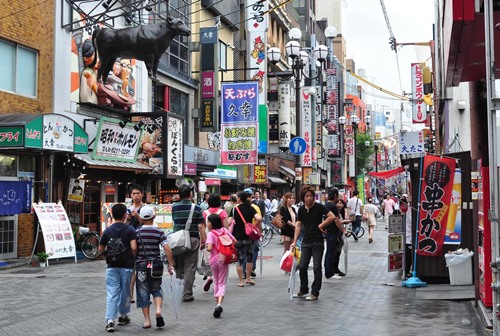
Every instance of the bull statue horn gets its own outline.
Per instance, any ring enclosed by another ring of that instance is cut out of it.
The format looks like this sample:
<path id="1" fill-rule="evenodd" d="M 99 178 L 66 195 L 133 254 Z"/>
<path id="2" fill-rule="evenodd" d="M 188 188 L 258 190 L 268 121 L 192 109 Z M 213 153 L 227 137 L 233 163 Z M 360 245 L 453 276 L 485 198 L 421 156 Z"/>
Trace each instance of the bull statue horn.
<path id="1" fill-rule="evenodd" d="M 167 22 L 170 24 L 172 24 L 173 20 L 173 17 L 169 15 L 167 17 Z"/>

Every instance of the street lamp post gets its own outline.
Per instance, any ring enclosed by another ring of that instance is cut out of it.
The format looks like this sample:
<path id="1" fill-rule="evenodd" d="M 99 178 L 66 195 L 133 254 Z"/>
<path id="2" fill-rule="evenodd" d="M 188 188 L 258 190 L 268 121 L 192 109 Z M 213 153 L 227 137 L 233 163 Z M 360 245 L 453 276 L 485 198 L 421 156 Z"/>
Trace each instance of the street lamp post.
<path id="1" fill-rule="evenodd" d="M 344 182 L 344 175 L 343 177 L 345 159 L 344 154 L 344 149 L 345 151 L 344 144 L 345 146 L 344 139 L 344 128 L 346 121 L 346 117 L 342 115 L 337 119 L 339 119 L 340 137 L 339 142 L 340 140 L 340 156 L 342 160 L 342 168 L 341 172 L 342 176 L 341 175 L 342 181 L 343 184 Z"/>
<path id="2" fill-rule="evenodd" d="M 295 107 L 296 111 L 296 137 L 302 137 L 302 114 L 300 100 L 300 95 L 301 83 L 303 78 L 314 80 L 317 77 L 311 78 L 305 75 L 303 71 L 304 67 L 309 61 L 310 56 L 306 51 L 301 49 L 300 41 L 302 34 L 299 28 L 292 28 L 289 32 L 289 38 L 292 40 L 287 43 L 285 47 L 287 54 L 292 61 L 291 67 L 292 69 L 292 75 L 295 79 L 295 89 L 296 103 Z M 299 195 L 302 182 L 302 166 L 301 164 L 300 155 L 296 155 L 295 172 L 295 188 L 296 200 L 299 201 L 300 199 Z M 313 52 L 313 60 L 318 60 L 321 66 L 326 58 L 329 50 L 323 45 L 318 45 Z M 278 47 L 273 47 L 268 49 L 268 58 L 271 64 L 275 65 L 281 60 L 281 51 Z"/>

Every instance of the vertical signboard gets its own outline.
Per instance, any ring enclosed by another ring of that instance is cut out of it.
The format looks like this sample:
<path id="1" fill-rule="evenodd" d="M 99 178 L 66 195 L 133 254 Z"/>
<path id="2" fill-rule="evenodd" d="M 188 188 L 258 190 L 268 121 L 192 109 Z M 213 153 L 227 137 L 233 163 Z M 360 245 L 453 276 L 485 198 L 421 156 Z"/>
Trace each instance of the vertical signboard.
<path id="1" fill-rule="evenodd" d="M 289 144 L 291 139 L 291 134 L 290 125 L 291 127 L 290 108 L 291 99 L 290 94 L 290 82 L 280 82 L 278 85 L 279 116 L 279 145 L 280 149 L 284 150 L 288 149 Z"/>
<path id="2" fill-rule="evenodd" d="M 422 174 L 421 203 L 419 210 L 418 237 L 417 254 L 427 256 L 440 256 L 443 245 L 447 227 L 447 223 L 453 186 L 453 181 L 456 163 L 454 159 L 436 157 L 428 155 L 424 157 Z"/>
<path id="3" fill-rule="evenodd" d="M 312 115 L 313 111 L 312 110 L 310 88 L 308 87 L 302 87 L 300 90 L 300 94 L 301 120 L 301 132 L 300 136 L 306 141 L 306 151 L 301 156 L 301 167 L 312 167 Z"/>
<path id="4" fill-rule="evenodd" d="M 268 121 L 266 104 L 267 100 L 267 82 L 266 78 L 267 70 L 267 41 L 268 19 L 268 0 L 245 0 L 245 14 L 246 22 L 245 26 L 247 34 L 247 55 L 248 75 L 251 80 L 258 82 L 259 101 L 262 106 L 258 110 L 263 112 L 259 114 L 259 128 L 267 130 Z M 266 154 L 268 146 L 268 131 L 259 133 L 259 153 Z"/>
<path id="5" fill-rule="evenodd" d="M 326 70 L 326 110 L 324 123 L 329 135 L 329 140 L 327 150 L 329 157 L 340 158 L 340 143 L 339 138 L 340 138 L 338 118 L 339 118 L 338 103 L 338 87 L 337 70 L 335 66 Z"/>
<path id="6" fill-rule="evenodd" d="M 175 116 L 171 113 L 167 113 L 167 153 L 166 157 L 167 159 L 167 178 L 176 178 L 184 176 L 183 171 L 184 164 L 183 157 L 183 131 L 184 129 L 183 124 L 183 120 Z"/>
<path id="7" fill-rule="evenodd" d="M 424 101 L 423 102 L 424 92 L 423 73 L 422 69 L 424 64 L 418 63 L 412 63 L 411 66 L 412 93 L 412 97 L 414 101 L 412 108 L 412 117 L 413 123 L 425 123 L 427 119 L 426 105 Z"/>
<path id="8" fill-rule="evenodd" d="M 221 144 L 221 163 L 229 165 L 244 165 L 257 163 L 258 115 L 259 100 L 258 91 L 258 83 L 254 82 L 248 82 L 244 83 L 222 83 L 221 105 L 222 109 Z"/>

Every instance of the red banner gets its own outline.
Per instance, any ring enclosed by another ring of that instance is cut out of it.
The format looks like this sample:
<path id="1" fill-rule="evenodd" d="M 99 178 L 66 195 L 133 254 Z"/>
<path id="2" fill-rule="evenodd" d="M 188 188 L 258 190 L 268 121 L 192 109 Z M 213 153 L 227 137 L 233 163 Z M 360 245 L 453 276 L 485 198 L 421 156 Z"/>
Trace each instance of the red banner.
<path id="1" fill-rule="evenodd" d="M 427 155 L 429 156 L 424 157 L 422 183 L 420 194 L 421 203 L 419 211 L 418 238 L 417 254 L 425 256 L 440 256 L 442 249 L 446 232 L 446 226 L 450 203 L 453 185 L 454 173 L 456 164 L 454 159 L 446 158 L 441 158 Z"/>

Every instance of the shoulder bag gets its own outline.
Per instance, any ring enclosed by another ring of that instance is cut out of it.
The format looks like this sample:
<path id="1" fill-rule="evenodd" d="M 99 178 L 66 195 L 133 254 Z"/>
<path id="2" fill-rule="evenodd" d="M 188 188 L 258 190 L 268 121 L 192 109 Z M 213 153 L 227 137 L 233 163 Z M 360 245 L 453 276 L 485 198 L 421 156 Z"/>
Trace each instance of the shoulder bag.
<path id="1" fill-rule="evenodd" d="M 148 249 L 147 251 L 144 245 L 140 233 L 141 232 L 138 232 L 140 241 L 144 251 L 147 261 L 147 269 L 149 270 L 148 275 L 152 278 L 161 278 L 163 274 L 164 268 L 164 266 L 162 260 L 158 258 L 150 257 L 148 255 Z"/>
<path id="2" fill-rule="evenodd" d="M 235 207 L 239 214 L 245 226 L 245 232 L 248 237 L 252 240 L 255 241 L 260 239 L 260 232 L 258 228 L 252 223 L 246 221 L 241 212 L 239 209 L 239 206 Z"/>
<path id="3" fill-rule="evenodd" d="M 283 220 L 283 216 L 281 214 L 281 207 L 274 216 L 271 223 L 278 228 L 283 228 L 285 224 Z"/>
<path id="4" fill-rule="evenodd" d="M 177 231 L 171 234 L 168 239 L 168 244 L 172 252 L 172 255 L 175 256 L 185 253 L 191 250 L 190 228 L 195 205 L 192 203 L 189 216 L 184 229 Z"/>

